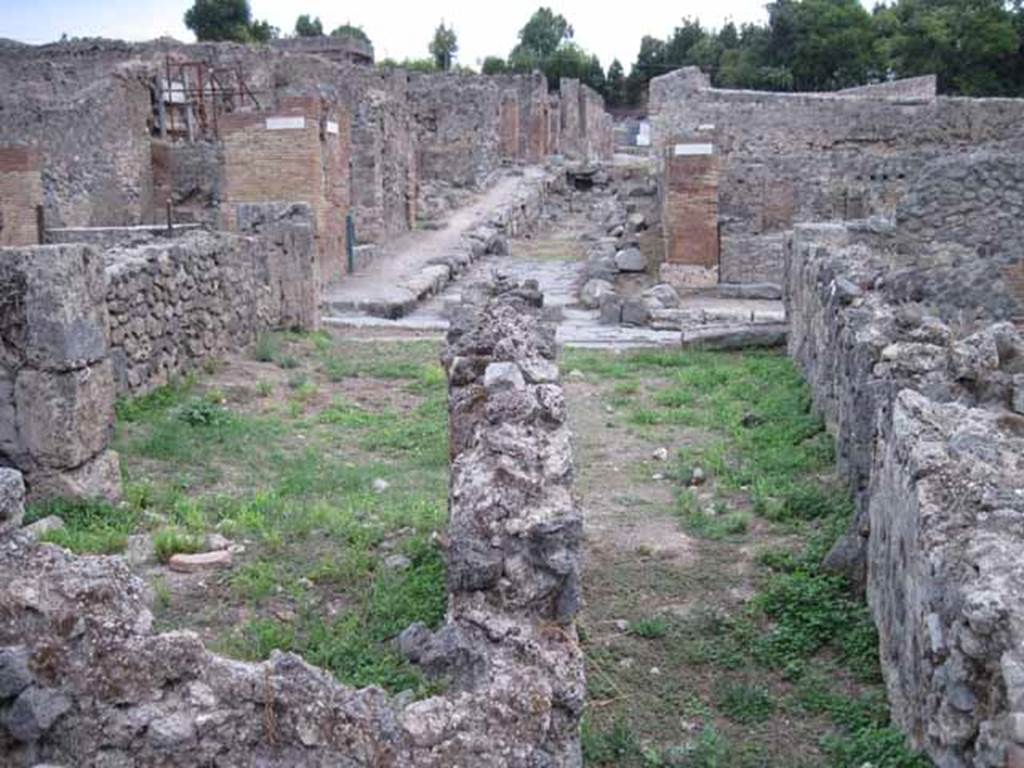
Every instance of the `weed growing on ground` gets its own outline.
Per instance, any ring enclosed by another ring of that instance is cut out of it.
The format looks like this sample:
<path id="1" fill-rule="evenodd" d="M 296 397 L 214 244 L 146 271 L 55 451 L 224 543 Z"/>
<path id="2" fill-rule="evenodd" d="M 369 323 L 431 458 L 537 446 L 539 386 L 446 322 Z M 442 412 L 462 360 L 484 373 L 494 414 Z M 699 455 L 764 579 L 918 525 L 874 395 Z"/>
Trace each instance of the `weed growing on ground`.
<path id="1" fill-rule="evenodd" d="M 246 543 L 233 568 L 210 579 L 208 605 L 187 605 L 180 596 L 168 592 L 161 620 L 168 628 L 208 624 L 213 646 L 244 659 L 264 658 L 274 649 L 295 651 L 353 685 L 379 684 L 393 691 L 411 689 L 419 695 L 437 689 L 393 650 L 393 637 L 414 621 L 436 627 L 443 619 L 446 601 L 444 564 L 431 536 L 445 521 L 447 482 L 447 438 L 444 375 L 436 361 L 436 345 L 423 343 L 372 345 L 336 341 L 326 334 L 272 334 L 257 340 L 252 356 L 285 368 L 294 357 L 287 405 L 247 400 L 248 408 L 230 406 L 232 400 L 212 382 L 194 378 L 159 389 L 149 395 L 120 403 L 115 441 L 126 477 L 126 519 L 113 528 L 121 542 L 132 531 L 150 528 L 163 561 L 215 531 Z M 336 391 L 323 398 L 328 407 L 314 405 L 331 378 L 364 378 L 380 405 L 356 405 Z M 388 568 L 384 563 L 392 553 L 406 557 L 401 568 Z M 378 478 L 389 482 L 386 493 L 373 490 Z M 254 389 L 269 396 L 274 386 L 260 383 Z M 82 546 L 111 546 L 89 539 Z M 115 520 L 106 509 L 97 520 Z"/>
<path id="2" fill-rule="evenodd" d="M 74 500 L 59 499 L 29 506 L 26 513 L 26 522 L 32 522 L 50 515 L 60 516 L 65 527 L 46 533 L 42 540 L 65 547 L 76 553 L 114 554 L 124 551 L 129 536 L 137 525 L 137 511 L 128 504 L 112 505 L 104 501 Z"/>
<path id="3" fill-rule="evenodd" d="M 630 623 L 629 628 L 630 632 L 635 636 L 647 639 L 657 639 L 665 637 L 669 631 L 669 622 L 667 618 L 663 616 L 656 616 L 638 620 Z"/>

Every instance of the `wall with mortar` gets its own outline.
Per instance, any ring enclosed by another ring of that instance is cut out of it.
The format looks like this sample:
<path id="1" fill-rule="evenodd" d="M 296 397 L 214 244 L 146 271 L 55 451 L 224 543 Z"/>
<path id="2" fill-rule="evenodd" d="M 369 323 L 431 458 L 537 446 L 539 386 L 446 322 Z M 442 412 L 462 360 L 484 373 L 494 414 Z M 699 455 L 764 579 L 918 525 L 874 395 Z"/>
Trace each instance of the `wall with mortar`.
<path id="1" fill-rule="evenodd" d="M 105 252 L 110 352 L 118 393 L 139 394 L 196 368 L 202 361 L 236 351 L 255 340 L 263 330 L 284 328 L 311 329 L 319 326 L 313 216 L 308 206 L 299 204 L 256 204 L 239 206 L 239 228 L 260 237 L 241 237 L 224 233 L 196 232 L 171 241 L 162 240 L 143 246 L 110 249 Z"/>
<path id="2" fill-rule="evenodd" d="M 38 244 L 39 237 L 36 207 L 42 205 L 43 195 L 41 173 L 41 157 L 38 151 L 24 147 L 0 147 L 0 246 L 12 246 Z"/>
<path id="3" fill-rule="evenodd" d="M 912 88 L 913 97 L 890 97 L 888 91 L 853 94 L 786 94 L 712 89 L 700 72 L 689 67 L 652 80 L 649 104 L 654 145 L 659 150 L 676 142 L 679 136 L 711 142 L 722 159 L 719 191 L 722 282 L 782 282 L 783 233 L 797 222 L 858 219 L 873 215 L 892 216 L 897 201 L 929 162 L 982 146 L 1008 150 L 1024 148 L 1024 100 L 917 97 L 928 89 Z"/>
<path id="4" fill-rule="evenodd" d="M 451 188 L 477 188 L 506 162 L 536 162 L 564 148 L 569 157 L 588 160 L 611 153 L 610 124 L 598 95 L 570 80 L 571 109 L 556 95 L 549 95 L 543 75 L 472 76 L 411 74 L 333 62 L 318 56 L 290 54 L 265 46 L 212 43 L 185 45 L 167 40 L 136 44 L 94 40 L 42 46 L 0 45 L 0 74 L 18 82 L 0 97 L 0 141 L 21 141 L 41 148 L 49 226 L 121 225 L 163 221 L 167 199 L 172 199 L 176 221 L 215 225 L 231 221 L 233 201 L 307 200 L 317 212 L 318 234 L 325 260 L 322 273 L 327 281 L 342 277 L 343 228 L 346 211 L 353 211 L 358 243 L 379 243 L 408 231 L 417 222 L 417 211 L 450 196 Z M 171 145 L 152 137 L 149 81 L 164 70 L 167 59 L 204 61 L 224 72 L 239 73 L 260 105 L 218 116 L 219 139 Z M 311 180 L 312 156 L 292 173 L 271 175 L 279 161 L 291 162 L 287 147 L 264 145 L 252 135 L 257 120 L 290 113 L 301 100 L 327 105 L 331 121 L 338 124 L 340 148 L 325 136 L 320 149 L 324 195 L 291 188 Z M 237 134 L 245 125 L 252 129 L 245 139 Z M 573 118 L 564 126 L 563 106 Z"/>
<path id="5" fill-rule="evenodd" d="M 263 663 L 237 662 L 211 654 L 192 631 L 153 635 L 147 589 L 119 557 L 82 557 L 11 534 L 0 545 L 0 602 L 7 618 L 0 626 L 0 749 L 12 768 L 48 763 L 181 767 L 207 764 L 285 766 L 387 766 L 427 768 L 459 765 L 580 767 L 579 725 L 585 691 L 582 658 L 573 621 L 578 608 L 582 521 L 573 498 L 571 450 L 565 403 L 555 363 L 554 331 L 540 321 L 541 295 L 531 288 L 504 285 L 475 291 L 479 303 L 458 313 L 444 359 L 448 374 L 452 456 L 450 529 L 447 536 L 449 609 L 445 624 L 436 633 L 416 624 L 400 634 L 399 648 L 431 675 L 445 679 L 446 692 L 418 701 L 388 696 L 376 686 L 351 690 L 292 654 L 275 652 Z M 75 617 L 74 632 L 67 632 L 68 616 Z"/>
<path id="6" fill-rule="evenodd" d="M 786 285 L 790 352 L 805 372 L 816 403 L 836 433 L 839 468 L 849 478 L 857 500 L 855 522 L 825 561 L 865 585 L 881 641 L 880 655 L 896 723 L 940 765 L 1002 767 L 1024 758 L 1024 685 L 1021 630 L 1024 604 L 1016 587 L 1024 573 L 1016 553 L 1023 542 L 1016 521 L 1024 511 L 1024 333 L 1005 318 L 1024 317 L 1024 292 L 1001 280 L 1007 265 L 1020 263 L 1020 225 L 1002 213 L 1022 190 L 1019 156 L 979 153 L 932 164 L 896 212 L 897 228 L 878 222 L 799 226 L 787 250 Z M 944 229 L 939 200 L 951 185 L 960 190 L 955 205 L 945 204 L 952 227 Z M 1007 201 L 979 200 L 981 190 L 1005 188 Z M 993 234 L 1010 239 L 1002 253 L 992 249 Z M 946 295 L 957 282 L 963 295 L 956 303 Z M 967 192 L 975 202 L 960 209 Z"/>

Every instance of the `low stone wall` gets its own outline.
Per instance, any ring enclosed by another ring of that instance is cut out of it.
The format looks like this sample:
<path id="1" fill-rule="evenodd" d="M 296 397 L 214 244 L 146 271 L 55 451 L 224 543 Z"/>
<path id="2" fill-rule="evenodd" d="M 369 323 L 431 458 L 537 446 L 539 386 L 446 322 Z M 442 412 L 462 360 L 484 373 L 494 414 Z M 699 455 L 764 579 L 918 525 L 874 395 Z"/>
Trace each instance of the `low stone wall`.
<path id="1" fill-rule="evenodd" d="M 119 393 L 142 393 L 198 366 L 203 360 L 240 349 L 253 341 L 263 330 L 283 328 L 313 329 L 319 326 L 318 285 L 312 218 L 309 207 L 303 204 L 251 204 L 239 206 L 239 229 L 260 236 L 238 236 L 226 233 L 198 232 L 170 241 L 105 251 L 107 283 L 106 299 L 110 328 L 110 352 Z"/>
<path id="2" fill-rule="evenodd" d="M 864 585 L 880 637 L 880 655 L 895 722 L 940 765 L 991 768 L 1019 765 L 1024 758 L 1023 601 L 1016 586 L 1024 576 L 1018 553 L 1024 541 L 1018 522 L 1024 505 L 1024 333 L 1005 318 L 1019 315 L 1024 296 L 1000 276 L 1015 263 L 1012 248 L 1020 233 L 997 244 L 1002 205 L 957 220 L 958 206 L 941 212 L 921 203 L 946 174 L 942 163 L 902 204 L 896 220 L 916 227 L 867 222 L 797 227 L 787 246 L 786 291 L 790 352 L 804 371 L 816 403 L 835 433 L 840 470 L 849 478 L 858 503 L 854 524 L 825 561 Z M 1000 166 L 1015 174 L 1012 157 L 994 165 L 982 155 L 960 157 L 959 205 L 989 188 L 970 181 L 987 178 L 982 169 Z M 959 283 L 961 299 L 947 302 L 947 289 Z M 963 221 L 964 227 L 944 228 L 943 221 Z M 973 276 L 987 275 L 987 290 Z"/>
<path id="3" fill-rule="evenodd" d="M 113 371 L 107 345 L 107 312 L 102 259 L 94 250 L 81 244 L 0 249 L 0 465 L 13 466 L 23 471 L 30 499 L 64 496 L 105 497 L 115 501 L 120 495 L 120 473 L 116 454 L 108 449 L 114 422 L 114 394 Z"/>
<path id="4" fill-rule="evenodd" d="M 513 285 L 476 291 L 482 303 L 459 313 L 444 360 L 449 377 L 452 446 L 451 525 L 447 540 L 449 610 L 446 624 L 436 633 L 415 625 L 400 635 L 399 646 L 429 672 L 447 677 L 447 693 L 411 703 L 403 696 L 391 698 L 375 686 L 353 691 L 291 654 L 275 653 L 264 663 L 241 663 L 210 654 L 191 631 L 152 635 L 146 590 L 120 557 L 76 557 L 52 545 L 35 545 L 18 535 L 0 539 L 0 750 L 12 768 L 48 763 L 70 765 L 196 766 L 208 764 L 282 766 L 580 766 L 579 722 L 584 696 L 583 664 L 573 622 L 578 603 L 582 521 L 572 495 L 572 461 L 563 394 L 557 380 L 553 329 L 540 322 L 540 293 Z"/>

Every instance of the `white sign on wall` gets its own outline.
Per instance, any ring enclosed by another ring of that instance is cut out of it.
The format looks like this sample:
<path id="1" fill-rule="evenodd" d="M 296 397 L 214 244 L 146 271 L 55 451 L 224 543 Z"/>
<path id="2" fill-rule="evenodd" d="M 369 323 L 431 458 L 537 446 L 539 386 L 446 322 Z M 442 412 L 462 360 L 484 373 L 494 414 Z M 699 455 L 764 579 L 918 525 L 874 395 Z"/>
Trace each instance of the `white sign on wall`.
<path id="1" fill-rule="evenodd" d="M 642 147 L 650 146 L 651 142 L 650 124 L 646 121 L 640 121 L 636 138 L 636 145 Z"/>
<path id="2" fill-rule="evenodd" d="M 268 117 L 266 120 L 266 130 L 283 130 L 304 129 L 306 125 L 305 117 Z"/>
<path id="3" fill-rule="evenodd" d="M 328 120 L 326 123 L 326 133 L 336 135 L 339 133 L 339 127 L 337 122 L 332 121 Z"/>
<path id="4" fill-rule="evenodd" d="M 678 144 L 674 145 L 673 154 L 676 156 L 688 156 L 709 155 L 713 154 L 713 145 L 709 143 L 691 143 L 687 144 Z"/>

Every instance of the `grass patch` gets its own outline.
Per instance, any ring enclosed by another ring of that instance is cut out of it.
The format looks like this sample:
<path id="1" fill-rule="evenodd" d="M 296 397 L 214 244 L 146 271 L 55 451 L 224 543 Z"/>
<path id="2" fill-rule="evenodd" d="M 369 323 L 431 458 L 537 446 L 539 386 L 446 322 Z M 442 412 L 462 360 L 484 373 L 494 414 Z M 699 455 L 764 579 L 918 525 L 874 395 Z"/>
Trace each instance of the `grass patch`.
<path id="1" fill-rule="evenodd" d="M 604 401 L 617 405 L 633 442 L 675 446 L 667 474 L 676 486 L 673 501 L 666 509 L 688 533 L 701 538 L 699 565 L 648 562 L 634 570 L 619 556 L 592 594 L 586 617 L 597 625 L 636 605 L 699 604 L 679 614 L 659 643 L 643 643 L 644 631 L 615 639 L 615 645 L 585 643 L 591 694 L 602 706 L 590 710 L 585 756 L 591 764 L 633 766 L 862 766 L 916 768 L 929 764 L 911 752 L 889 722 L 877 656 L 877 637 L 867 609 L 841 578 L 821 571 L 821 559 L 847 525 L 853 508 L 846 489 L 835 482 L 832 440 L 812 407 L 809 392 L 790 360 L 773 352 L 648 351 L 618 355 L 586 350 L 566 350 L 562 368 L 580 370 L 600 386 Z M 743 564 L 749 554 L 737 547 L 764 536 L 784 537 L 785 549 L 774 548 Z M 680 717 L 700 734 L 677 743 Z M 789 729 L 793 743 L 764 738 L 781 727 Z M 690 485 L 696 467 L 702 468 L 706 483 L 695 488 Z M 750 527 L 754 515 L 772 524 Z M 653 666 L 672 674 L 645 675 Z M 607 480 L 596 486 L 608 494 Z"/>
<path id="2" fill-rule="evenodd" d="M 172 528 L 165 528 L 156 532 L 153 537 L 154 550 L 157 560 L 162 563 L 167 563 L 174 554 L 191 554 L 203 551 L 203 541 L 202 537 Z"/>
<path id="3" fill-rule="evenodd" d="M 447 476 L 447 435 L 444 375 L 436 361 L 436 345 L 422 343 L 377 345 L 337 342 L 327 334 L 272 334 L 256 342 L 253 355 L 286 368 L 296 361 L 288 377 L 286 405 L 249 400 L 237 407 L 211 380 L 189 379 L 119 404 L 115 446 L 121 454 L 131 517 L 116 529 L 122 538 L 135 529 L 152 528 L 160 560 L 194 548 L 213 530 L 245 542 L 245 554 L 231 571 L 218 575 L 204 605 L 175 604 L 161 614 L 168 628 L 203 625 L 223 651 L 245 659 L 265 658 L 274 649 L 293 651 L 332 671 L 344 683 L 359 686 L 377 684 L 393 691 L 411 689 L 419 694 L 436 689 L 392 649 L 392 639 L 414 621 L 436 626 L 443 619 L 446 603 L 444 563 L 430 537 L 446 520 Z M 375 406 L 359 406 L 347 401 L 329 379 L 374 375 Z M 412 564 L 401 571 L 383 567 L 383 559 L 391 552 L 402 553 Z M 322 392 L 329 406 L 308 415 L 305 407 Z M 377 477 L 391 484 L 384 494 L 372 489 Z M 271 395 L 273 385 L 255 385 L 261 396 Z M 113 519 L 105 509 L 96 519 Z"/>
<path id="4" fill-rule="evenodd" d="M 737 722 L 745 724 L 759 723 L 769 719 L 775 710 L 775 701 L 768 691 L 764 687 L 740 682 L 727 682 L 720 686 L 717 704 L 718 708 L 724 715 Z"/>
<path id="5" fill-rule="evenodd" d="M 64 521 L 64 527 L 47 533 L 41 538 L 45 541 L 56 544 L 79 554 L 111 554 L 123 552 L 127 544 L 127 537 L 135 529 L 138 518 L 136 509 L 127 504 L 113 505 L 103 501 L 73 500 L 58 499 L 38 504 L 30 505 L 26 513 L 26 522 L 33 522 L 49 515 L 56 515 Z"/>
<path id="6" fill-rule="evenodd" d="M 670 628 L 668 618 L 661 616 L 656 616 L 642 619 L 630 623 L 629 628 L 630 633 L 638 637 L 646 639 L 659 639 L 665 637 L 668 633 Z"/>

